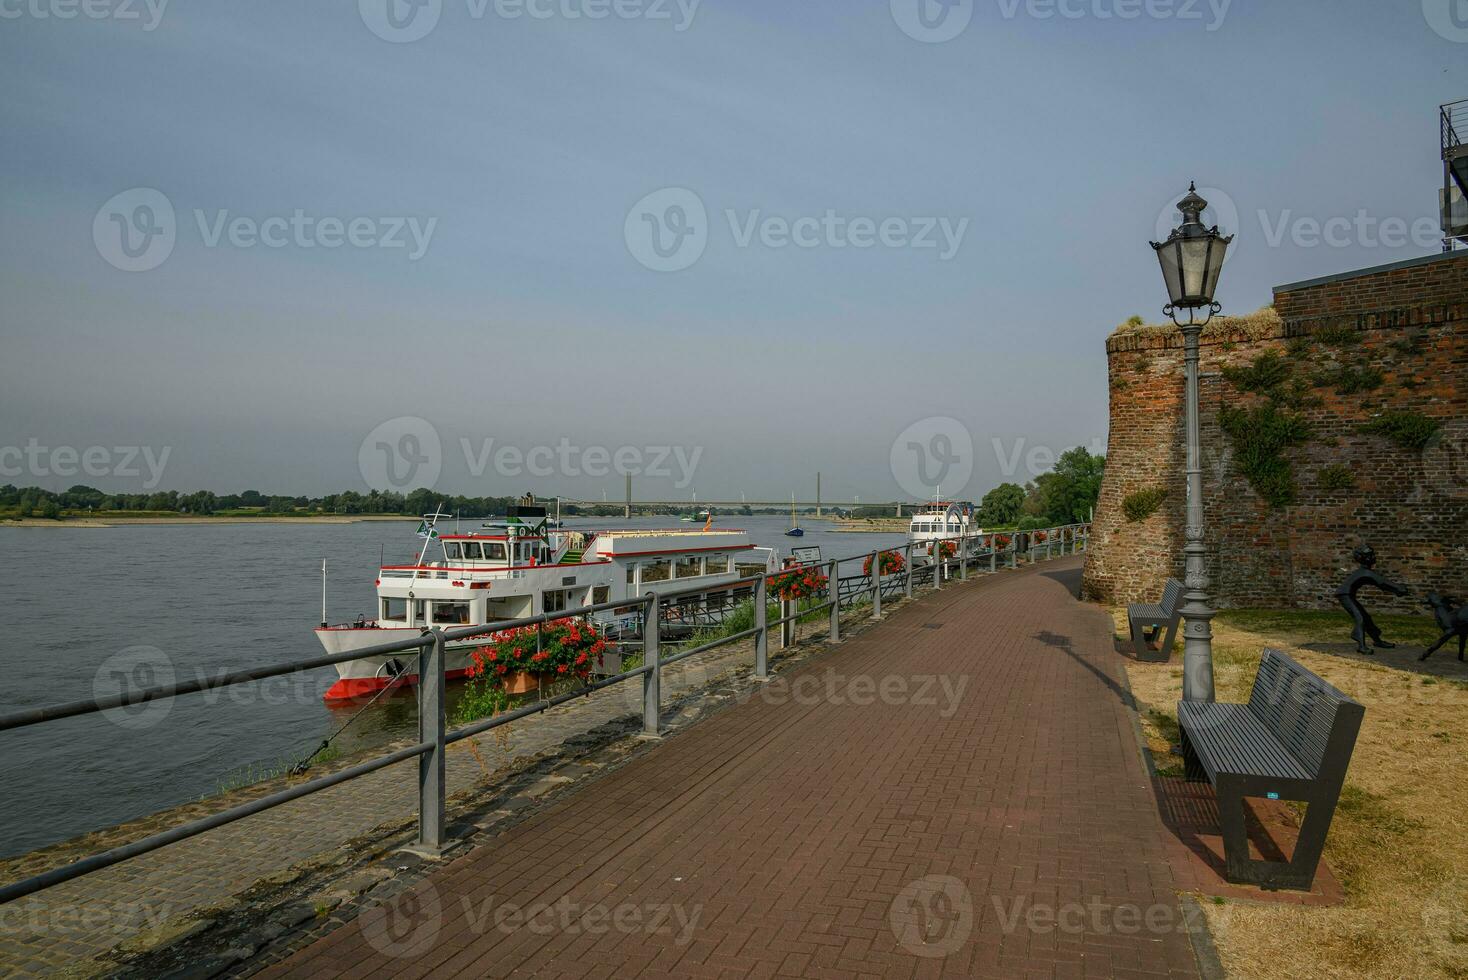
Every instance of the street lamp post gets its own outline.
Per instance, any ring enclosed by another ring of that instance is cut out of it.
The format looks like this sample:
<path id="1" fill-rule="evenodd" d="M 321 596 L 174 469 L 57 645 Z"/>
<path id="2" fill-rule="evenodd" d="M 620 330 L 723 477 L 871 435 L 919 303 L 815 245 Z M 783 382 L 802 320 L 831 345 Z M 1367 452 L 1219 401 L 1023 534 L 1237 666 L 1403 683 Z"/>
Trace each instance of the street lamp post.
<path id="1" fill-rule="evenodd" d="M 1164 311 L 1182 331 L 1185 342 L 1186 515 L 1185 530 L 1185 603 L 1181 611 L 1184 622 L 1184 671 L 1183 700 L 1211 702 L 1215 701 L 1211 622 L 1216 612 L 1209 606 L 1205 537 L 1199 417 L 1199 346 L 1201 331 L 1222 308 L 1214 299 L 1224 259 L 1234 236 L 1223 236 L 1217 227 L 1206 228 L 1200 218 L 1208 203 L 1196 193 L 1195 184 L 1177 205 L 1184 219 L 1164 243 L 1151 242 L 1161 265 L 1170 300 Z"/>

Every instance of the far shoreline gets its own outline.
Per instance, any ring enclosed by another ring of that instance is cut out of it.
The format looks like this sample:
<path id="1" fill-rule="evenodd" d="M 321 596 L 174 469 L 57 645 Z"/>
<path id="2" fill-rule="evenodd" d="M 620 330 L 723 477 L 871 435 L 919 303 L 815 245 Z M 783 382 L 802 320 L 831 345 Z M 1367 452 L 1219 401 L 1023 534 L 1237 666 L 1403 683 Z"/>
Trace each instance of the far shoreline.
<path id="1" fill-rule="evenodd" d="M 301 524 L 340 525 L 373 522 L 415 522 L 422 518 L 399 515 L 307 515 L 299 516 L 275 515 L 254 517 L 204 515 L 199 516 L 145 517 L 70 517 L 58 519 L 34 518 L 8 519 L 0 520 L 0 527 L 97 528 L 134 525 L 255 524 Z"/>

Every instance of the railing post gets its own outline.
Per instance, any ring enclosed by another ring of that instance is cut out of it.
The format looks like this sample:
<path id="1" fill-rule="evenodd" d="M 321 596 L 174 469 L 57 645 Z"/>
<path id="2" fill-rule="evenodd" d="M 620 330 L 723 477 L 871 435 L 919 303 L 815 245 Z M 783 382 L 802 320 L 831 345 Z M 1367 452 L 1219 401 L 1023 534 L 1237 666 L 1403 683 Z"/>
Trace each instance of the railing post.
<path id="1" fill-rule="evenodd" d="M 942 583 L 944 567 L 944 560 L 942 544 L 944 543 L 944 538 L 938 538 L 933 541 L 932 546 L 934 550 L 934 590 L 939 591 L 942 587 Z"/>
<path id="2" fill-rule="evenodd" d="M 834 644 L 840 642 L 839 597 L 839 561 L 833 559 L 829 564 L 828 573 L 828 597 L 831 603 L 829 625 L 829 642 Z"/>
<path id="3" fill-rule="evenodd" d="M 419 652 L 419 690 L 418 705 L 420 742 L 431 744 L 433 748 L 419 757 L 419 847 L 426 851 L 436 853 L 443 848 L 445 821 L 445 785 L 446 731 L 444 701 L 445 687 L 443 630 L 435 628 L 428 643 Z"/>
<path id="4" fill-rule="evenodd" d="M 649 668 L 643 675 L 643 728 L 640 738 L 660 738 L 660 692 L 661 670 L 659 646 L 660 642 L 660 612 L 657 594 L 649 592 L 645 598 L 644 627 L 644 666 Z"/>
<path id="5" fill-rule="evenodd" d="M 910 540 L 904 547 L 905 575 L 904 588 L 905 598 L 911 599 L 913 594 L 913 549 Z"/>
<path id="6" fill-rule="evenodd" d="M 881 619 L 881 597 L 879 561 L 880 551 L 872 553 L 872 560 L 873 602 L 872 620 Z"/>
<path id="7" fill-rule="evenodd" d="M 768 639 L 767 616 L 767 593 L 766 576 L 761 573 L 754 587 L 755 619 L 755 627 L 758 631 L 755 635 L 755 680 L 760 681 L 768 681 Z"/>
<path id="8" fill-rule="evenodd" d="M 793 616 L 799 600 L 783 599 L 780 602 L 780 617 L 783 621 L 780 628 L 780 649 L 785 650 L 794 645 L 794 636 L 795 622 L 788 617 Z"/>
<path id="9" fill-rule="evenodd" d="M 968 578 L 967 530 L 960 534 L 960 580 L 966 582 Z"/>

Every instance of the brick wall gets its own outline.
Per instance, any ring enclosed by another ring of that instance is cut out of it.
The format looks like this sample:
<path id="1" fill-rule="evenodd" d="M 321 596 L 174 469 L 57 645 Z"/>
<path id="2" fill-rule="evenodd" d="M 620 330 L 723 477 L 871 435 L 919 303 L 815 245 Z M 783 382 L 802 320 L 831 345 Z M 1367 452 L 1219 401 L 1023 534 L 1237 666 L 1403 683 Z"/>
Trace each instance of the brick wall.
<path id="1" fill-rule="evenodd" d="M 1276 289 L 1275 310 L 1239 321 L 1218 321 L 1202 338 L 1200 405 L 1210 572 L 1217 606 L 1328 608 L 1336 584 L 1350 568 L 1350 551 L 1363 540 L 1377 548 L 1383 572 L 1420 593 L 1431 589 L 1468 600 L 1468 251 Z M 1107 342 L 1111 399 L 1108 461 L 1084 577 L 1087 596 L 1109 602 L 1157 601 L 1167 576 L 1181 577 L 1184 509 L 1183 356 L 1181 333 L 1146 328 L 1120 331 Z M 1299 490 L 1295 505 L 1271 509 L 1234 464 L 1232 444 L 1219 427 L 1220 408 L 1250 406 L 1258 397 L 1241 393 L 1219 373 L 1225 365 L 1246 365 L 1271 348 L 1287 356 L 1301 377 L 1344 364 L 1380 370 L 1383 381 L 1377 389 L 1351 395 L 1312 385 L 1311 403 L 1297 410 L 1314 429 L 1308 444 L 1287 451 Z M 1358 430 L 1362 423 L 1386 410 L 1413 410 L 1441 422 L 1439 440 L 1419 453 Z M 1169 495 L 1154 516 L 1129 523 L 1121 509 L 1126 495 L 1152 487 L 1169 487 Z M 1355 487 L 1329 491 L 1317 484 L 1321 469 L 1334 464 L 1349 466 Z M 1389 601 L 1384 595 L 1376 604 L 1383 609 L 1422 611 L 1412 600 Z M 1344 329 L 1359 332 L 1357 342 L 1338 340 Z"/>

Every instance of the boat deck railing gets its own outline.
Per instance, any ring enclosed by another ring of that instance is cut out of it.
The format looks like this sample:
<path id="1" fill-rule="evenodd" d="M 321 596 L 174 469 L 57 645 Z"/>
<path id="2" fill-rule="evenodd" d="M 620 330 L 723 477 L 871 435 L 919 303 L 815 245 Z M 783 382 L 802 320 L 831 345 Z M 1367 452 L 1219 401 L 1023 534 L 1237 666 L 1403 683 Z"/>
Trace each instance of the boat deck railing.
<path id="1" fill-rule="evenodd" d="M 994 534 L 953 536 L 951 549 L 912 543 L 807 566 L 826 574 L 824 593 L 801 602 L 782 601 L 778 618 L 769 617 L 768 583 L 791 569 L 718 583 L 720 589 L 749 589 L 754 602 L 754 624 L 751 628 L 666 654 L 659 652 L 664 611 L 690 596 L 710 591 L 708 585 L 608 602 L 554 613 L 470 627 L 425 629 L 419 636 L 351 651 L 215 675 L 167 685 L 126 687 L 120 694 L 29 709 L 0 716 L 0 733 L 300 673 L 367 657 L 411 653 L 415 663 L 407 672 L 416 674 L 420 741 L 331 773 L 1 886 L 0 905 L 109 867 L 405 761 L 418 759 L 418 847 L 434 853 L 445 848 L 446 750 L 450 745 L 622 683 L 642 680 L 642 731 L 647 737 L 661 736 L 661 680 L 663 668 L 690 657 L 753 638 L 753 675 L 760 681 L 769 679 L 769 644 L 773 631 L 781 648 L 794 644 L 797 623 L 828 613 L 828 643 L 841 640 L 841 611 L 870 606 L 869 617 L 880 620 L 883 603 L 921 588 L 941 589 L 947 581 L 967 579 L 972 571 L 987 571 L 1087 550 L 1091 526 L 1085 524 L 1008 534 L 1008 544 L 1000 549 Z M 611 676 L 584 680 L 580 686 L 450 731 L 445 714 L 445 643 L 492 635 L 514 629 L 534 628 L 539 650 L 545 625 L 572 619 L 586 620 L 598 613 L 636 609 L 643 623 L 643 663 Z M 881 575 L 883 552 L 904 554 L 904 566 L 893 574 Z M 855 563 L 857 573 L 842 574 Z"/>

